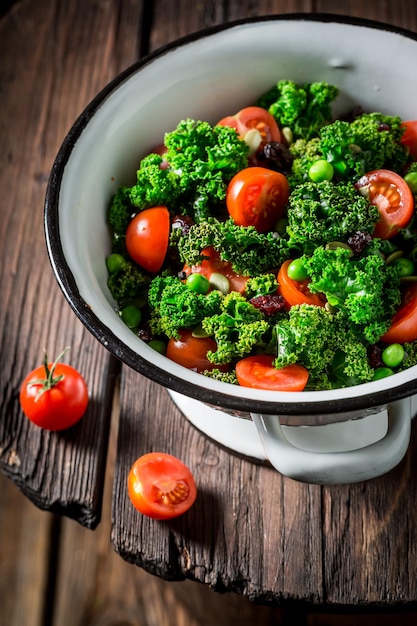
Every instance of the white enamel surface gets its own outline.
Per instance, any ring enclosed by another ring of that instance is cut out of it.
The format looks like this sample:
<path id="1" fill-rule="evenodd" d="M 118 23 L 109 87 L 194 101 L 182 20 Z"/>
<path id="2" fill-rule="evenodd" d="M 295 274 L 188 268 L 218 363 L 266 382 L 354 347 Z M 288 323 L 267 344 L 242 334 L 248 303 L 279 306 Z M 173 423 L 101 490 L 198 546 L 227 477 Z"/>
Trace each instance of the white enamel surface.
<path id="1" fill-rule="evenodd" d="M 362 27 L 334 23 L 284 20 L 238 26 L 176 48 L 151 61 L 119 86 L 99 107 L 77 141 L 64 170 L 59 200 L 59 223 L 64 255 L 74 277 L 79 291 L 93 312 L 123 342 L 118 356 L 123 358 L 123 344 L 170 374 L 232 397 L 292 403 L 312 402 L 312 414 L 321 402 L 342 397 L 360 397 L 385 388 L 398 386 L 416 378 L 417 367 L 387 379 L 341 391 L 286 393 L 250 390 L 217 382 L 186 370 L 153 351 L 130 332 L 118 316 L 106 285 L 105 257 L 111 248 L 105 218 L 110 197 L 121 184 L 133 184 L 139 159 L 161 141 L 164 132 L 172 129 L 187 116 L 214 121 L 250 103 L 279 79 L 286 78 L 298 81 L 325 80 L 338 85 L 342 94 L 336 105 L 337 111 L 347 110 L 357 102 L 366 108 L 400 115 L 406 119 L 416 118 L 417 73 L 408 71 L 417 57 L 417 42 L 400 35 Z"/>

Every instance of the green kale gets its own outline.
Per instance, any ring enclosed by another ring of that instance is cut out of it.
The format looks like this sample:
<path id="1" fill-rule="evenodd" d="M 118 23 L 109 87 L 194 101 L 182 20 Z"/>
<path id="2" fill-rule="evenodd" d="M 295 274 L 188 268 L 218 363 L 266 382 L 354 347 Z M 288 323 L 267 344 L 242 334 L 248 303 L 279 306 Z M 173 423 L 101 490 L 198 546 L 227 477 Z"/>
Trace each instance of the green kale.
<path id="1" fill-rule="evenodd" d="M 210 219 L 192 226 L 187 234 L 178 241 L 178 250 L 181 260 L 188 265 L 198 265 L 201 261 L 201 250 L 212 245 L 220 254 L 221 260 L 230 262 L 235 272 L 246 276 L 256 276 L 263 272 L 267 272 L 280 266 L 290 255 L 286 240 L 274 232 L 264 233 L 259 233 L 254 226 L 237 226 L 230 217 L 226 222 L 221 222 L 215 219 Z"/>
<path id="2" fill-rule="evenodd" d="M 320 148 L 320 139 L 316 137 L 307 141 L 304 139 L 299 139 L 290 145 L 290 152 L 294 158 L 290 172 L 287 177 L 291 189 L 302 183 L 310 180 L 309 175 L 309 170 L 314 161 L 324 158 Z"/>
<path id="3" fill-rule="evenodd" d="M 383 168 L 401 171 L 407 163 L 408 157 L 407 149 L 400 142 L 404 130 L 399 117 L 386 115 L 374 111 L 374 113 L 365 113 L 350 122 L 338 120 L 322 128 L 320 132 L 320 149 L 324 158 L 332 164 L 338 176 L 348 179 L 355 179 L 370 171 Z"/>
<path id="4" fill-rule="evenodd" d="M 295 306 L 290 309 L 288 319 L 280 321 L 275 327 L 276 343 L 276 353 L 275 366 L 279 368 L 292 363 L 299 363 L 309 370 L 309 379 L 307 389 L 329 389 L 337 387 L 344 387 L 371 380 L 373 371 L 368 362 L 366 345 L 360 342 L 352 332 L 342 312 L 332 313 L 325 308 L 305 304 Z"/>
<path id="5" fill-rule="evenodd" d="M 224 126 L 212 126 L 207 122 L 188 119 L 180 122 L 175 130 L 166 134 L 164 142 L 166 148 L 163 157 L 153 153 L 144 158 L 137 173 L 137 182 L 130 192 L 131 201 L 138 211 L 156 205 L 166 205 L 171 212 L 190 215 L 197 223 L 210 214 L 224 208 L 227 186 L 233 176 L 248 165 L 248 146 L 238 135 L 234 129 Z"/>
<path id="6" fill-rule="evenodd" d="M 299 246 L 308 254 L 317 246 L 333 241 L 346 242 L 349 236 L 358 231 L 372 233 L 376 222 L 379 217 L 378 209 L 372 205 L 350 184 L 341 183 L 335 184 L 329 181 L 324 181 L 316 183 L 311 181 L 298 186 L 292 192 L 289 199 L 287 232 L 289 236 L 289 246 Z"/>
<path id="7" fill-rule="evenodd" d="M 289 127 L 293 134 L 294 139 L 303 138 L 307 140 L 318 135 L 320 128 L 331 121 L 332 117 L 331 105 L 339 93 L 338 88 L 325 82 L 317 82 L 300 84 L 287 80 L 282 80 L 258 100 L 258 105 L 268 110 L 275 118 L 281 127 Z"/>
<path id="8" fill-rule="evenodd" d="M 234 369 L 227 372 L 223 372 L 218 369 L 211 370 L 206 370 L 202 372 L 202 374 L 213 379 L 230 384 L 238 384 L 236 373 Z"/>
<path id="9" fill-rule="evenodd" d="M 245 287 L 245 295 L 247 299 L 258 296 L 276 294 L 278 287 L 278 283 L 275 274 L 271 273 L 267 273 L 256 276 L 250 277 L 247 281 Z"/>
<path id="10" fill-rule="evenodd" d="M 118 250 L 122 249 L 124 245 L 125 235 L 127 227 L 132 217 L 136 210 L 131 201 L 129 187 L 120 187 L 112 199 L 108 212 L 107 220 L 112 232 L 113 239 L 115 246 L 117 243 Z"/>
<path id="11" fill-rule="evenodd" d="M 249 354 L 257 346 L 265 346 L 264 337 L 270 326 L 260 311 L 253 306 L 240 294 L 232 291 L 223 298 L 220 309 L 220 313 L 205 318 L 202 322 L 202 329 L 217 342 L 217 351 L 208 351 L 207 356 L 210 361 L 218 365 L 225 364 Z"/>
<path id="12" fill-rule="evenodd" d="M 138 266 L 129 260 L 126 260 L 117 271 L 108 276 L 107 284 L 111 294 L 118 304 L 120 308 L 131 302 L 141 294 L 146 289 L 150 282 L 150 277 L 139 269 Z"/>
<path id="13" fill-rule="evenodd" d="M 179 278 L 172 276 L 157 276 L 150 283 L 148 294 L 148 303 L 151 311 L 149 322 L 153 334 L 164 334 L 169 338 L 179 338 L 179 329 L 196 327 L 204 318 L 209 317 L 218 312 L 223 295 L 217 290 L 211 291 L 205 295 L 199 294 L 191 290 Z"/>
<path id="14" fill-rule="evenodd" d="M 353 257 L 348 249 L 340 247 L 333 249 L 327 249 L 323 247 L 317 247 L 311 257 L 303 256 L 303 265 L 311 280 L 308 287 L 312 293 L 324 293 L 330 306 L 342 311 L 351 325 L 352 330 L 371 344 L 377 342 L 390 326 L 392 318 L 400 303 L 400 288 L 398 268 L 392 265 L 386 265 L 383 257 L 378 252 L 376 243 L 373 250 L 371 246 L 362 257 Z"/>

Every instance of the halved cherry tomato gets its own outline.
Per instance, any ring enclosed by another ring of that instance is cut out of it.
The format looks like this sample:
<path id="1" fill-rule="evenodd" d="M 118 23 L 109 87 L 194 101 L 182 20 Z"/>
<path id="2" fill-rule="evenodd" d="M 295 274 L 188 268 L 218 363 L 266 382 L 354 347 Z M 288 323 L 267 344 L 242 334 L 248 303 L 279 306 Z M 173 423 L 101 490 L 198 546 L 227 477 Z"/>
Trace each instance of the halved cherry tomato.
<path id="1" fill-rule="evenodd" d="M 287 260 L 282 265 L 277 275 L 278 287 L 278 293 L 280 293 L 284 299 L 288 307 L 304 304 L 309 304 L 324 307 L 325 303 L 324 297 L 319 294 L 312 294 L 308 288 L 309 280 L 298 281 L 291 279 L 288 275 L 287 270 L 292 261 L 293 260 Z"/>
<path id="2" fill-rule="evenodd" d="M 168 342 L 166 353 L 166 357 L 188 369 L 192 369 L 200 373 L 206 370 L 210 371 L 217 368 L 221 371 L 228 371 L 229 365 L 217 365 L 209 361 L 207 357 L 207 351 L 217 351 L 217 344 L 211 337 L 194 337 L 191 330 L 184 329 L 180 330 L 180 339 L 171 338 Z"/>
<path id="3" fill-rule="evenodd" d="M 248 167 L 237 173 L 229 183 L 226 196 L 226 204 L 229 214 L 237 225 L 244 226 L 253 226 L 260 232 L 266 232 L 272 228 L 283 214 L 289 197 L 289 185 L 285 175 L 263 167 Z"/>
<path id="4" fill-rule="evenodd" d="M 399 230 L 407 225 L 413 216 L 414 208 L 414 201 L 412 193 L 409 187 L 402 177 L 393 171 L 380 169 L 372 171 L 364 175 L 355 183 L 355 187 L 367 198 L 371 204 L 375 205 L 378 209 L 380 216 L 373 233 L 374 238 L 389 239 L 395 236 Z"/>
<path id="5" fill-rule="evenodd" d="M 191 267 L 187 265 L 184 266 L 183 270 L 187 276 L 192 273 L 199 273 L 205 276 L 209 281 L 213 273 L 220 273 L 228 279 L 231 291 L 237 291 L 243 294 L 248 278 L 240 274 L 235 273 L 230 263 L 220 259 L 220 254 L 212 247 L 206 247 L 201 253 L 205 258 L 200 265 L 195 265 Z"/>
<path id="6" fill-rule="evenodd" d="M 262 149 L 265 144 L 273 141 L 282 142 L 282 137 L 281 132 L 274 117 L 266 110 L 260 107 L 254 106 L 244 108 L 234 115 L 226 117 L 219 121 L 217 125 L 228 126 L 235 128 L 241 138 L 245 140 L 247 133 L 254 130 L 258 131 L 259 135 L 258 149 Z M 253 140 L 251 140 L 249 145 L 253 145 Z"/>
<path id="7" fill-rule="evenodd" d="M 22 410 L 28 419 L 38 426 L 46 430 L 57 431 L 69 428 L 82 418 L 88 406 L 88 390 L 85 380 L 79 372 L 69 365 L 57 362 L 66 351 L 65 349 L 54 363 L 49 363 L 45 353 L 44 364 L 31 371 L 24 380 L 21 386 L 19 399 Z"/>
<path id="8" fill-rule="evenodd" d="M 270 355 L 256 355 L 243 358 L 236 365 L 236 373 L 239 385 L 246 387 L 276 391 L 303 391 L 307 383 L 309 375 L 307 369 L 300 365 L 296 364 L 291 364 L 279 369 L 275 368 L 273 364 L 275 357 Z"/>
<path id="9" fill-rule="evenodd" d="M 393 318 L 391 326 L 387 332 L 381 338 L 382 341 L 389 344 L 396 343 L 412 342 L 417 339 L 417 285 L 412 285 L 405 293 L 403 297 L 401 306 Z"/>
<path id="10" fill-rule="evenodd" d="M 129 256 L 140 266 L 151 273 L 157 273 L 161 267 L 164 261 L 168 247 L 170 230 L 170 219 L 167 207 L 163 206 L 159 206 L 144 210 L 137 214 L 131 221 L 128 226 L 126 233 L 126 246 Z"/>
<path id="11" fill-rule="evenodd" d="M 133 464 L 128 475 L 128 493 L 133 506 L 141 513 L 154 519 L 162 520 L 174 518 L 186 512 L 196 500 L 197 490 L 194 478 L 188 467 L 175 457 L 167 453 L 151 452 L 137 459 Z"/>
<path id="12" fill-rule="evenodd" d="M 406 121 L 401 125 L 406 129 L 401 139 L 401 143 L 409 149 L 410 154 L 414 160 L 417 160 L 417 120 L 410 121 Z"/>

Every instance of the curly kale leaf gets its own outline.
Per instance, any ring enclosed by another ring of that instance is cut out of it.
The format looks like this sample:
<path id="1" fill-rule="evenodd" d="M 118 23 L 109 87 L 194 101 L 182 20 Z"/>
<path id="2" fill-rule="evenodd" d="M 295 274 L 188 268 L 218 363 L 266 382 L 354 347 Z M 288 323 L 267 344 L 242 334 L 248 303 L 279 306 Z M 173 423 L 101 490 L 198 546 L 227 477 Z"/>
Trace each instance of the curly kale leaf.
<path id="1" fill-rule="evenodd" d="M 282 80 L 259 99 L 258 105 L 267 109 L 276 119 L 281 127 L 289 127 L 292 131 L 295 139 L 302 138 L 308 140 L 317 135 L 321 127 L 331 121 L 332 117 L 331 104 L 336 98 L 339 92 L 338 88 L 325 82 L 317 82 L 300 84 L 287 80 Z"/>
<path id="2" fill-rule="evenodd" d="M 222 223 L 212 218 L 192 226 L 187 234 L 178 241 L 178 250 L 181 260 L 188 265 L 198 265 L 201 261 L 201 251 L 205 248 L 211 246 L 219 252 L 221 260 L 230 262 L 235 272 L 247 276 L 255 276 L 278 267 L 288 258 L 290 254 L 286 240 L 274 232 L 260 233 L 252 226 L 245 227 L 236 225 L 231 218 Z"/>
<path id="3" fill-rule="evenodd" d="M 325 159 L 331 163 L 339 176 L 350 179 L 359 177 L 371 170 L 385 168 L 401 171 L 407 163 L 408 157 L 407 149 L 400 142 L 404 130 L 401 119 L 397 117 L 376 112 L 372 113 L 365 113 L 350 122 L 338 120 L 322 128 L 320 132 L 320 149 Z"/>
<path id="4" fill-rule="evenodd" d="M 170 338 L 179 338 L 179 329 L 196 327 L 203 319 L 217 313 L 221 305 L 222 295 L 219 291 L 212 291 L 204 295 L 192 291 L 179 278 L 172 276 L 157 276 L 151 282 L 148 293 L 148 301 L 151 311 L 149 323 L 153 334 L 163 334 Z"/>
<path id="5" fill-rule="evenodd" d="M 275 328 L 277 356 L 275 360 L 275 366 L 279 368 L 292 363 L 298 363 L 303 365 L 309 370 L 309 379 L 307 389 L 329 389 L 348 386 L 370 381 L 373 375 L 373 370 L 368 363 L 366 343 L 361 342 L 353 333 L 342 312 L 332 314 L 324 308 L 311 305 L 304 304 L 295 306 L 290 309 L 288 319 L 280 321 Z"/>
<path id="6" fill-rule="evenodd" d="M 159 154 L 151 154 L 144 158 L 137 173 L 137 181 L 130 193 L 131 200 L 137 211 L 157 205 L 165 205 L 173 212 L 189 215 L 197 222 L 223 207 L 228 183 L 235 174 L 248 165 L 248 146 L 239 137 L 234 129 L 224 126 L 212 126 L 207 122 L 187 119 L 180 122 L 175 130 L 165 134 L 164 142 L 166 149 L 162 158 Z"/>
<path id="7" fill-rule="evenodd" d="M 150 277 L 140 270 L 135 264 L 127 259 L 118 271 L 109 275 L 107 282 L 109 290 L 113 297 L 121 308 L 139 296 L 150 283 Z"/>
<path id="8" fill-rule="evenodd" d="M 264 336 L 269 329 L 269 323 L 265 321 L 264 316 L 241 295 L 237 292 L 231 292 L 221 301 L 220 313 L 205 318 L 202 322 L 202 329 L 217 342 L 217 351 L 208 351 L 207 356 L 210 361 L 218 365 L 228 363 L 249 354 L 255 347 L 264 345 Z"/>
<path id="9" fill-rule="evenodd" d="M 136 210 L 130 198 L 130 187 L 120 187 L 113 197 L 108 211 L 107 220 L 112 232 L 114 245 L 117 245 L 118 249 L 122 249 L 124 245 L 125 235 L 127 227 L 132 217 Z"/>
<path id="10" fill-rule="evenodd" d="M 322 245 L 331 241 L 346 241 L 350 235 L 358 231 L 372 233 L 379 216 L 378 209 L 372 205 L 350 184 L 341 183 L 335 184 L 328 181 L 316 182 L 307 182 L 295 188 L 289 198 L 287 233 L 289 237 L 289 246 L 295 246 L 300 245 L 306 253 L 310 252 L 318 245 Z"/>
<path id="11" fill-rule="evenodd" d="M 377 250 L 370 250 L 363 256 L 359 258 L 350 256 L 350 251 L 340 247 L 329 251 L 323 247 L 317 247 L 311 257 L 303 257 L 303 264 L 312 281 L 309 285 L 311 293 L 324 293 L 330 305 L 342 311 L 351 325 L 352 330 L 371 344 L 377 342 L 390 326 L 392 318 L 400 303 L 400 288 L 398 268 L 391 265 L 386 265 L 384 260 Z"/>

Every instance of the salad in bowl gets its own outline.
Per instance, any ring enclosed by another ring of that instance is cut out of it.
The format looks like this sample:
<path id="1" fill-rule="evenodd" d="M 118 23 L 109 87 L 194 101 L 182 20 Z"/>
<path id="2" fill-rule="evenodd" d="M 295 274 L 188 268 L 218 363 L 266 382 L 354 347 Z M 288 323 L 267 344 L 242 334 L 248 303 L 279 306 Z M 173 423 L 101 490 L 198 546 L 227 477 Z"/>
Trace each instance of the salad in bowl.
<path id="1" fill-rule="evenodd" d="M 272 391 L 318 391 L 344 388 L 381 379 L 417 364 L 417 228 L 414 197 L 417 192 L 417 122 L 405 120 L 395 114 L 364 110 L 359 103 L 342 116 L 334 117 L 333 104 L 339 95 L 338 87 L 327 82 L 298 82 L 282 78 L 254 101 L 214 123 L 187 118 L 161 136 L 161 144 L 140 160 L 134 185 L 121 185 L 113 196 L 106 216 L 113 242 L 107 259 L 107 284 L 125 324 L 145 342 L 176 363 L 208 377 L 234 385 Z"/>

